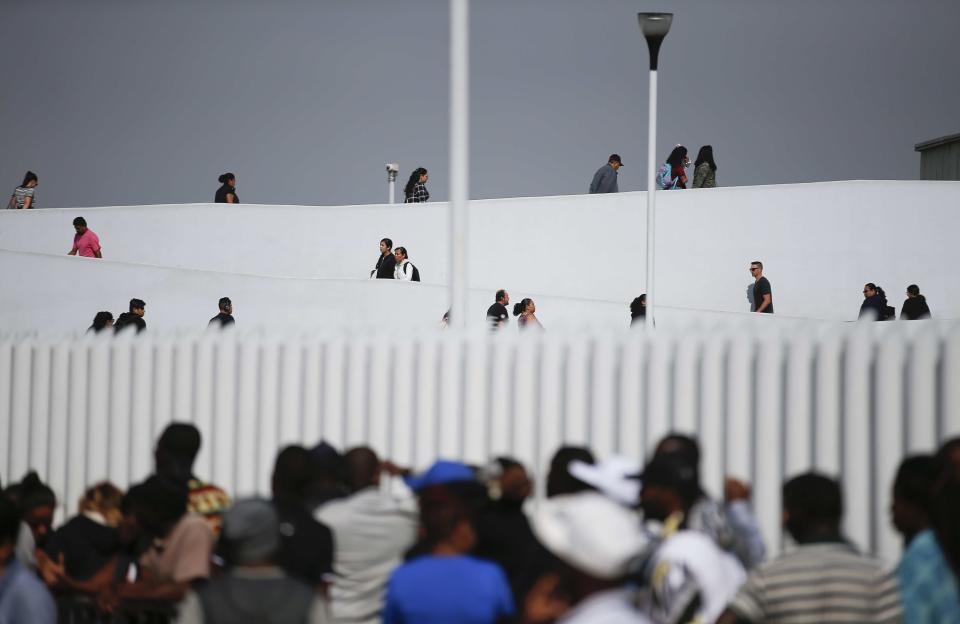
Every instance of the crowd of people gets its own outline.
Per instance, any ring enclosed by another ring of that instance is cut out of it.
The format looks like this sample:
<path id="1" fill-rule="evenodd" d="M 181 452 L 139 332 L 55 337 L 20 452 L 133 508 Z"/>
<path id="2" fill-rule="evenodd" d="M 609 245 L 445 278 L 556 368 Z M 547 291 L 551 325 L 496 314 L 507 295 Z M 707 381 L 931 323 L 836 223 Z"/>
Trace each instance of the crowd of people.
<path id="1" fill-rule="evenodd" d="M 895 568 L 858 551 L 842 534 L 843 496 L 838 480 L 814 471 L 790 477 L 782 486 L 783 526 L 795 545 L 770 560 L 752 506 L 749 484 L 727 478 L 722 498 L 714 498 L 701 486 L 699 445 L 693 437 L 673 432 L 659 441 L 645 465 L 618 455 L 598 461 L 587 447 L 564 446 L 553 455 L 545 483 L 545 500 L 531 500 L 536 484 L 518 460 L 500 456 L 479 467 L 441 459 L 419 474 L 378 457 L 374 450 L 360 445 L 342 452 L 324 441 L 311 448 L 293 444 L 278 451 L 272 472 L 270 498 L 232 501 L 224 490 L 195 476 L 194 463 L 201 446 L 201 434 L 191 423 L 170 423 L 156 441 L 153 474 L 124 492 L 110 482 L 95 483 L 81 496 L 74 516 L 54 528 L 57 495 L 34 471 L 5 489 L 0 497 L 0 621 L 48 624 L 84 608 L 87 618 L 147 611 L 183 622 L 353 623 L 579 623 L 897 622 L 955 624 L 960 616 L 960 437 L 949 441 L 933 454 L 905 457 L 892 484 L 891 523 L 904 538 L 904 553 Z"/>
<path id="2" fill-rule="evenodd" d="M 146 330 L 145 311 L 146 303 L 139 298 L 130 299 L 128 311 L 121 313 L 115 320 L 112 313 L 108 311 L 100 311 L 95 314 L 93 321 L 86 332 L 97 334 L 109 330 L 118 333 L 129 327 L 134 327 L 137 334 Z M 219 329 L 235 325 L 235 320 L 233 316 L 233 305 L 230 297 L 221 297 L 218 302 L 219 312 L 207 322 L 207 327 Z"/>
<path id="3" fill-rule="evenodd" d="M 674 190 L 687 189 L 689 181 L 685 171 L 691 166 L 687 148 L 681 145 L 676 145 L 663 163 L 656 170 L 656 185 L 658 190 Z M 619 192 L 618 183 L 618 173 L 623 164 L 620 154 L 613 153 L 608 157 L 608 162 L 597 170 L 588 188 L 590 194 Z M 716 167 L 712 145 L 703 145 L 699 151 L 694 166 L 694 176 L 691 188 L 716 188 Z"/>
<path id="4" fill-rule="evenodd" d="M 371 279 L 391 279 L 421 282 L 420 270 L 410 260 L 408 250 L 400 245 L 394 249 L 391 238 L 383 238 L 380 242 L 380 253 L 369 275 Z M 863 288 L 864 300 L 857 319 L 884 321 L 897 319 L 896 309 L 889 305 L 884 289 L 871 282 Z M 763 263 L 758 260 L 750 263 L 749 271 L 755 282 L 747 291 L 752 312 L 774 314 L 772 287 L 768 278 L 763 275 Z M 72 220 L 75 232 L 72 246 L 68 254 L 94 258 L 103 258 L 99 238 L 81 215 Z M 690 164 L 686 148 L 678 144 L 657 176 L 664 179 L 665 189 L 685 189 L 687 180 L 683 172 Z M 906 298 L 900 313 L 900 320 L 930 319 L 932 315 L 926 298 L 915 283 L 906 288 Z M 618 154 L 612 154 L 607 165 L 598 170 L 590 187 L 590 193 L 617 192 L 616 175 L 623 162 Z M 694 188 L 713 186 L 715 166 L 711 145 L 701 147 L 696 163 Z M 405 188 L 406 202 L 413 203 L 428 201 L 429 195 L 424 186 L 428 178 L 428 171 L 421 167 L 413 171 Z M 514 305 L 513 314 L 518 317 L 518 325 L 521 329 L 529 327 L 544 328 L 536 316 L 536 304 L 531 298 L 526 298 Z M 27 171 L 24 181 L 11 198 L 9 207 L 32 208 L 33 190 L 37 184 L 37 175 Z M 222 185 L 216 193 L 216 203 L 240 203 L 236 191 L 236 176 L 226 172 L 219 179 Z M 499 304 L 504 309 L 488 309 L 487 319 L 496 327 L 502 327 L 506 320 L 506 306 L 510 300 L 505 290 L 497 292 L 495 306 Z M 637 324 L 646 314 L 646 295 L 641 295 L 630 303 L 631 325 Z M 106 312 L 99 312 L 91 328 L 99 332 L 108 321 L 112 324 L 112 315 L 108 318 Z M 140 320 L 132 320 L 141 332 L 144 328 L 142 305 L 135 311 L 131 304 L 130 314 L 138 315 Z M 228 312 L 229 320 L 220 317 L 221 325 L 233 324 Z M 491 321 L 491 310 L 497 321 Z M 708 180 L 701 184 L 697 179 Z"/>

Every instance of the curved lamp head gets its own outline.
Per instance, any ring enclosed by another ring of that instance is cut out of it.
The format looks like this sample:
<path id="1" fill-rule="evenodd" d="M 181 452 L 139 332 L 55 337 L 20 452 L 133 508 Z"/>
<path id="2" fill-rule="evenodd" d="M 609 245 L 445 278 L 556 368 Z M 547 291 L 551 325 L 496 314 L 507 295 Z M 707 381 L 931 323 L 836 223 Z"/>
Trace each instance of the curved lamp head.
<path id="1" fill-rule="evenodd" d="M 650 70 L 657 70 L 659 50 L 662 42 L 671 27 L 673 15 L 672 13 L 655 13 L 643 12 L 638 14 L 638 19 L 641 30 L 647 40 L 650 56 Z"/>

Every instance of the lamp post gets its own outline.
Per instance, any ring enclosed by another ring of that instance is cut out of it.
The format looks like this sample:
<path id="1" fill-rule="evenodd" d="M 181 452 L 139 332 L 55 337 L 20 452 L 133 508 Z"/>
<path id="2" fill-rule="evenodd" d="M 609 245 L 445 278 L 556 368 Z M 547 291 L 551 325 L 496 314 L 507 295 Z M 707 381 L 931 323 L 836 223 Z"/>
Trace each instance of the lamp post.
<path id="1" fill-rule="evenodd" d="M 648 178 L 647 201 L 647 246 L 646 269 L 646 311 L 645 322 L 648 332 L 654 329 L 654 310 L 655 300 L 654 289 L 655 235 L 656 157 L 657 79 L 658 56 L 661 45 L 671 26 L 673 14 L 641 12 L 638 16 L 639 25 L 648 45 L 649 53 L 649 104 L 648 127 Z"/>
<path id="2" fill-rule="evenodd" d="M 395 204 L 395 189 L 399 168 L 398 163 L 387 163 L 385 167 L 386 167 L 388 186 L 388 204 Z"/>
<path id="3" fill-rule="evenodd" d="M 450 299 L 450 325 L 457 328 L 466 327 L 467 277 L 468 208 L 469 82 L 469 0 L 450 0 L 450 227 L 449 248 L 450 260 L 449 291 Z"/>

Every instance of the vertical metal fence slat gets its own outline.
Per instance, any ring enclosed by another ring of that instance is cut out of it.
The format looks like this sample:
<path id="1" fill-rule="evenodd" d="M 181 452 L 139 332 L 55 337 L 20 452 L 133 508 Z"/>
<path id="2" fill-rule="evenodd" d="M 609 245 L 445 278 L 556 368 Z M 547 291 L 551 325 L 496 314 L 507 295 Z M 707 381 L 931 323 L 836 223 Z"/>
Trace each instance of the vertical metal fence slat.
<path id="1" fill-rule="evenodd" d="M 960 383 L 956 383 L 960 376 L 960 328 L 954 328 L 946 338 L 944 348 L 944 356 L 941 380 L 943 397 L 943 404 L 941 417 L 942 439 L 949 439 L 960 435 Z M 3 358 L 2 352 L 0 358 Z"/>
<path id="2" fill-rule="evenodd" d="M 347 448 L 358 443 L 367 436 L 366 411 L 368 392 L 367 366 L 370 344 L 366 339 L 355 339 L 347 343 L 346 388 L 345 430 L 343 447 Z"/>
<path id="3" fill-rule="evenodd" d="M 648 392 L 647 415 L 646 419 L 647 427 L 647 451 L 652 452 L 652 444 L 671 431 L 673 419 L 671 411 L 672 397 L 671 381 L 673 361 L 673 355 L 672 350 L 675 344 L 669 337 L 656 336 L 650 343 L 651 349 L 648 361 L 647 384 Z"/>
<path id="4" fill-rule="evenodd" d="M 105 475 L 118 487 L 125 488 L 129 483 L 129 463 L 130 449 L 129 445 L 131 424 L 131 398 L 133 355 L 134 342 L 125 338 L 112 343 L 111 354 L 112 369 L 109 380 L 110 390 L 109 411 L 107 417 L 107 429 L 109 436 L 107 443 L 108 466 Z"/>
<path id="5" fill-rule="evenodd" d="M 614 409 L 615 404 L 616 376 L 615 348 L 608 336 L 601 336 L 594 340 L 591 381 L 591 403 L 590 407 L 591 419 L 591 437 L 593 450 L 603 456 L 613 455 L 617 447 L 617 430 Z"/>
<path id="6" fill-rule="evenodd" d="M 418 468 L 425 468 L 438 458 L 438 411 L 437 407 L 438 395 L 438 341 L 432 338 L 422 338 L 418 352 L 416 401 L 413 414 L 415 435 L 414 465 Z"/>
<path id="7" fill-rule="evenodd" d="M 701 390 L 698 378 L 700 369 L 701 345 L 698 339 L 691 337 L 683 337 L 678 341 L 674 367 L 675 373 L 675 382 L 673 390 L 674 419 L 672 428 L 679 431 L 697 432 L 697 413 L 700 402 Z"/>
<path id="8" fill-rule="evenodd" d="M 91 346 L 88 385 L 88 407 L 85 453 L 86 465 L 85 485 L 89 485 L 108 478 L 109 403 L 110 399 L 111 351 L 111 343 L 104 341 L 97 341 Z M 127 333 L 117 341 L 128 341 L 132 339 Z"/>
<path id="9" fill-rule="evenodd" d="M 195 369 L 192 387 L 192 405 L 193 423 L 201 431 L 202 441 L 200 452 L 194 464 L 194 473 L 203 480 L 212 479 L 215 448 L 218 442 L 214 438 L 212 428 L 215 391 L 214 360 L 214 343 L 216 334 L 212 331 L 191 341 Z"/>
<path id="10" fill-rule="evenodd" d="M 534 438 L 534 428 L 538 397 L 535 390 L 537 349 L 534 340 L 524 340 L 516 356 L 516 368 L 514 378 L 516 384 L 513 409 L 514 418 L 511 424 L 511 436 L 513 440 L 511 455 L 529 465 L 534 456 L 534 446 L 537 442 Z"/>
<path id="11" fill-rule="evenodd" d="M 581 337 L 575 337 L 570 339 L 565 363 L 566 367 L 565 394 L 565 424 L 564 436 L 566 440 L 577 445 L 590 444 L 589 433 L 589 417 L 587 401 L 587 387 L 589 347 L 588 341 Z"/>
<path id="12" fill-rule="evenodd" d="M 13 393 L 13 362 L 14 342 L 7 340 L 0 340 L 0 438 L 4 442 L 3 455 L 0 459 L 0 476 L 4 476 L 8 480 L 12 478 L 13 471 L 12 459 L 13 439 L 11 434 L 13 423 L 12 401 Z"/>
<path id="13" fill-rule="evenodd" d="M 749 482 L 752 478 L 753 471 L 752 450 L 753 433 L 751 420 L 753 404 L 753 367 L 754 347 L 752 339 L 742 340 L 733 342 L 728 358 L 727 401 L 727 411 L 728 415 L 725 447 L 727 475 Z"/>
<path id="14" fill-rule="evenodd" d="M 323 410 L 323 424 L 321 434 L 322 438 L 337 447 L 342 446 L 345 440 L 345 436 L 343 416 L 346 406 L 345 388 L 346 350 L 345 342 L 341 339 L 333 339 L 325 344 L 325 356 L 323 370 L 324 379 Z"/>
<path id="15" fill-rule="evenodd" d="M 705 488 L 710 494 L 719 499 L 723 494 L 723 484 L 726 468 L 725 459 L 726 435 L 724 417 L 727 400 L 725 378 L 726 371 L 727 345 L 724 337 L 714 337 L 706 341 L 704 346 L 702 368 L 702 412 L 698 439 L 701 446 L 701 477 Z"/>
<path id="16" fill-rule="evenodd" d="M 394 402 L 390 407 L 390 423 L 392 434 L 388 441 L 388 446 L 383 448 L 374 447 L 376 451 L 402 466 L 411 466 L 415 460 L 413 455 L 415 375 L 415 342 L 411 340 L 400 340 L 397 345 L 393 365 Z"/>
<path id="17" fill-rule="evenodd" d="M 809 470 L 813 467 L 814 429 L 813 377 L 812 368 L 814 353 L 814 343 L 806 336 L 799 336 L 791 341 L 785 363 L 787 380 L 784 421 L 785 450 L 784 467 L 785 475 L 789 477 Z"/>
<path id="18" fill-rule="evenodd" d="M 782 409 L 784 388 L 783 379 L 783 368 L 785 364 L 784 346 L 777 338 L 760 341 L 757 358 L 755 439 L 756 457 L 753 500 L 759 523 L 766 544 L 779 544 L 781 540 L 781 486 L 783 481 L 782 458 L 783 413 Z"/>
<path id="19" fill-rule="evenodd" d="M 621 351 L 619 412 L 618 416 L 619 420 L 618 427 L 620 434 L 618 438 L 618 454 L 632 458 L 642 461 L 645 451 L 643 440 L 643 428 L 645 398 L 644 383 L 645 357 L 646 353 L 645 342 L 634 335 L 625 342 Z"/>
<path id="20" fill-rule="evenodd" d="M 76 502 L 82 494 L 87 484 L 86 466 L 87 460 L 86 438 L 88 425 L 89 357 L 92 344 L 86 340 L 73 342 L 70 347 L 69 388 L 69 399 L 67 413 L 67 455 L 65 462 L 67 467 L 66 478 L 66 490 L 62 492 L 64 500 Z"/>
<path id="21" fill-rule="evenodd" d="M 865 332 L 854 332 L 848 341 L 844 373 L 844 433 L 842 453 L 843 470 L 840 476 L 843 487 L 845 506 L 844 523 L 845 533 L 861 550 L 869 550 L 871 543 L 871 517 L 870 495 L 873 475 L 870 442 L 872 433 L 871 428 L 872 386 L 870 373 L 873 344 Z"/>
<path id="22" fill-rule="evenodd" d="M 236 423 L 236 437 L 235 456 L 233 462 L 236 486 L 235 495 L 243 497 L 254 495 L 257 491 L 259 476 L 257 472 L 257 440 L 259 433 L 259 383 L 261 360 L 259 353 L 261 346 L 258 340 L 246 338 L 238 347 L 238 383 Z"/>
<path id="23" fill-rule="evenodd" d="M 11 424 L 9 432 L 9 467 L 10 481 L 18 480 L 31 468 L 29 455 L 30 445 L 31 372 L 34 343 L 31 339 L 15 345 L 13 352 L 11 395 Z"/>
<path id="24" fill-rule="evenodd" d="M 394 351 L 394 344 L 390 340 L 383 339 L 372 344 L 372 350 L 368 365 L 371 373 L 370 378 L 368 396 L 368 432 L 366 437 L 362 442 L 376 449 L 386 449 L 389 445 L 388 439 L 391 433 L 389 422 L 391 415 L 393 399 L 391 395 L 391 372 L 390 368 L 393 364 L 392 358 Z"/>
<path id="25" fill-rule="evenodd" d="M 238 345 L 231 332 L 215 343 L 213 358 L 213 407 L 210 420 L 210 428 L 204 438 L 211 453 L 211 472 L 204 475 L 214 483 L 229 492 L 236 492 L 238 485 L 234 468 L 234 456 L 237 451 L 238 432 L 235 423 L 235 415 L 238 409 L 237 403 L 238 391 Z"/>
<path id="26" fill-rule="evenodd" d="M 53 346 L 51 357 L 49 437 L 48 469 L 45 476 L 49 485 L 58 496 L 59 506 L 56 525 L 66 519 L 73 511 L 73 501 L 66 498 L 67 486 L 67 473 L 70 467 L 67 461 L 68 454 L 69 420 L 70 344 L 61 340 Z M 0 345 L 0 361 L 3 356 L 3 349 Z M 0 369 L 0 379 L 3 373 Z"/>
<path id="27" fill-rule="evenodd" d="M 275 457 L 278 451 L 279 423 L 279 408 L 280 344 L 274 340 L 266 340 L 261 345 L 260 353 L 261 361 L 259 380 L 259 396 L 257 416 L 256 458 L 257 468 L 256 474 L 257 494 L 262 496 L 270 493 L 270 480 Z"/>
<path id="28" fill-rule="evenodd" d="M 303 441 L 308 447 L 314 444 L 320 439 L 322 400 L 321 396 L 322 382 L 321 346 L 317 340 L 307 340 L 303 346 L 304 367 L 303 372 Z M 382 453 L 383 449 L 376 449 Z"/>
<path id="29" fill-rule="evenodd" d="M 44 480 L 48 471 L 50 414 L 50 358 L 51 346 L 45 342 L 38 342 L 34 344 L 32 361 L 30 411 L 29 458 L 30 467 L 37 471 Z"/>
<path id="30" fill-rule="evenodd" d="M 908 391 L 910 410 L 910 425 L 907 429 L 907 450 L 913 453 L 932 452 L 937 443 L 936 421 L 939 345 L 934 334 L 928 331 L 921 331 L 916 336 L 909 356 L 908 375 L 909 384 Z M 960 383 L 960 379 L 954 379 L 953 383 Z"/>
<path id="31" fill-rule="evenodd" d="M 565 442 L 563 435 L 561 417 L 561 400 L 563 385 L 562 375 L 563 367 L 563 349 L 559 341 L 543 341 L 540 355 L 539 384 L 539 425 L 540 437 L 537 442 L 539 446 L 538 453 L 539 461 L 531 467 L 540 475 L 546 475 L 551 457 Z M 536 482 L 538 492 L 545 493 L 545 477 Z"/>
<path id="32" fill-rule="evenodd" d="M 877 352 L 876 369 L 876 383 L 875 438 L 873 443 L 875 448 L 877 477 L 872 495 L 875 502 L 872 514 L 877 538 L 876 553 L 887 560 L 896 560 L 902 549 L 902 541 L 890 527 L 889 511 L 891 502 L 891 489 L 899 461 L 903 457 L 906 442 L 903 438 L 904 426 L 904 406 L 905 397 L 904 372 L 906 350 L 901 336 L 897 335 L 880 342 Z"/>
<path id="33" fill-rule="evenodd" d="M 278 448 L 293 444 L 302 444 L 300 425 L 301 421 L 303 360 L 301 352 L 296 343 L 288 340 L 278 346 L 280 350 L 279 387 L 279 400 L 277 418 L 279 424 L 278 429 Z"/>
<path id="34" fill-rule="evenodd" d="M 461 338 L 443 341 L 440 345 L 439 375 L 437 429 L 438 456 L 457 459 L 462 459 L 461 435 L 462 431 L 462 383 L 464 345 Z"/>
<path id="35" fill-rule="evenodd" d="M 816 469 L 828 475 L 838 476 L 841 469 L 840 463 L 842 434 L 841 426 L 842 390 L 842 368 L 843 346 L 839 335 L 825 337 L 818 345 L 816 357 L 816 410 L 814 423 L 815 431 L 814 457 Z"/>
<path id="36" fill-rule="evenodd" d="M 135 345 L 132 359 L 133 369 L 130 412 L 129 447 L 129 475 L 131 483 L 142 481 L 153 469 L 153 456 L 154 440 L 152 428 L 152 422 L 155 370 L 155 342 L 150 338 L 140 341 Z"/>
<path id="37" fill-rule="evenodd" d="M 464 459 L 468 463 L 480 465 L 490 457 L 489 429 L 487 425 L 489 413 L 490 397 L 488 393 L 490 358 L 491 349 L 487 340 L 474 337 L 467 344 L 465 358 L 465 373 L 463 427 Z"/>

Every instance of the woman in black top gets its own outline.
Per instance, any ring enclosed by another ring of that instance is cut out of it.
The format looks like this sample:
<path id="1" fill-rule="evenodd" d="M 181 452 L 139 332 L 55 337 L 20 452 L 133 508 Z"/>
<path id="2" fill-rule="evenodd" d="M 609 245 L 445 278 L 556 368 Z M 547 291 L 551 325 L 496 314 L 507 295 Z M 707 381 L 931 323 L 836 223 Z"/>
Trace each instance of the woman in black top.
<path id="1" fill-rule="evenodd" d="M 413 171 L 404 189 L 405 197 L 405 203 L 422 203 L 429 201 L 429 193 L 426 188 L 425 185 L 429 177 L 428 172 L 425 168 L 419 167 Z"/>
<path id="2" fill-rule="evenodd" d="M 900 320 L 914 320 L 927 319 L 931 318 L 931 313 L 924 296 L 920 292 L 919 287 L 912 283 L 907 289 L 907 298 L 903 304 L 900 316 Z"/>
<path id="3" fill-rule="evenodd" d="M 219 176 L 218 181 L 223 185 L 216 191 L 215 198 L 215 203 L 239 204 L 240 202 L 236 192 L 236 179 L 234 174 L 229 172 Z"/>

